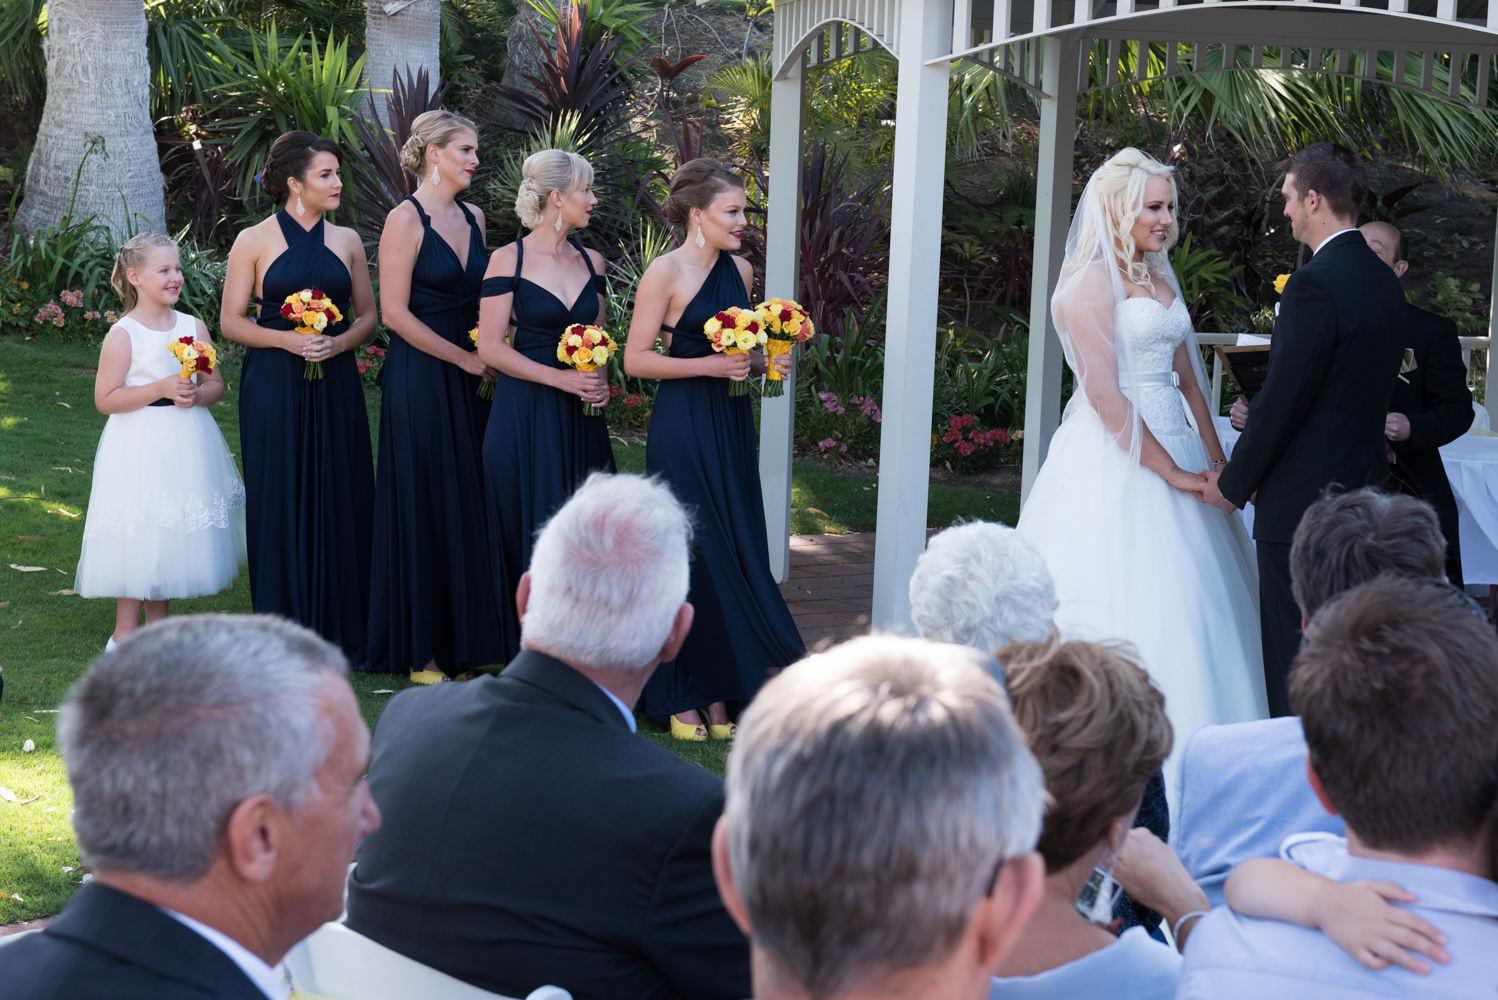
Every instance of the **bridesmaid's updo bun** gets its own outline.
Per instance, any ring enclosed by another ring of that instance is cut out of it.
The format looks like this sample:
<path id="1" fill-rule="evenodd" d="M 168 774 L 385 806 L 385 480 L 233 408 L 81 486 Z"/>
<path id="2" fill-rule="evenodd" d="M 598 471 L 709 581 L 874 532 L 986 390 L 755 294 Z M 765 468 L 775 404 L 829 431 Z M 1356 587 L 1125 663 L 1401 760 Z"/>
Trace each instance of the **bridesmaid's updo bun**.
<path id="1" fill-rule="evenodd" d="M 595 173 L 587 160 L 578 154 L 555 149 L 546 149 L 531 155 L 524 161 L 515 204 L 516 215 L 527 229 L 535 229 L 542 223 L 547 199 L 553 190 L 565 195 L 592 183 Z"/>
<path id="2" fill-rule="evenodd" d="M 281 135 L 272 144 L 261 178 L 262 185 L 271 198 L 278 202 L 285 202 L 290 194 L 286 181 L 291 178 L 303 181 L 316 153 L 327 152 L 332 154 L 342 163 L 341 148 L 333 141 L 304 130 L 296 130 Z"/>
<path id="3" fill-rule="evenodd" d="M 687 225 L 690 209 L 705 210 L 722 191 L 729 189 L 744 189 L 744 182 L 740 176 L 716 161 L 704 157 L 687 162 L 677 169 L 671 177 L 668 196 L 664 208 L 668 221 L 679 228 Z"/>
<path id="4" fill-rule="evenodd" d="M 399 157 L 401 167 L 420 180 L 424 170 L 426 149 L 430 144 L 444 149 L 457 133 L 465 130 L 477 135 L 477 128 L 471 120 L 446 110 L 435 110 L 422 113 L 413 120 L 410 135 L 401 149 Z"/>

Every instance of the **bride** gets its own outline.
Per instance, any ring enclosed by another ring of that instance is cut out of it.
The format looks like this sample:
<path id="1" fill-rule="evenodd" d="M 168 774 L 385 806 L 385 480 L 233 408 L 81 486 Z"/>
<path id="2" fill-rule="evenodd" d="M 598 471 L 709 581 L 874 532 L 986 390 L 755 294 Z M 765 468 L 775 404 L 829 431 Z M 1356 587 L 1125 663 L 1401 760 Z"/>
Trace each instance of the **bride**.
<path id="1" fill-rule="evenodd" d="M 1225 463 L 1202 387 L 1207 384 L 1195 333 L 1166 253 L 1178 238 L 1176 191 L 1170 168 L 1132 147 L 1118 152 L 1092 175 L 1082 195 L 1070 231 L 1052 313 L 1076 387 L 1019 519 L 1018 530 L 1042 553 L 1054 575 L 1059 603 L 1056 624 L 1068 638 L 1125 640 L 1133 644 L 1165 699 L 1175 733 L 1173 760 L 1197 727 L 1266 717 L 1254 552 L 1241 520 L 1202 501 L 1203 471 Z"/>

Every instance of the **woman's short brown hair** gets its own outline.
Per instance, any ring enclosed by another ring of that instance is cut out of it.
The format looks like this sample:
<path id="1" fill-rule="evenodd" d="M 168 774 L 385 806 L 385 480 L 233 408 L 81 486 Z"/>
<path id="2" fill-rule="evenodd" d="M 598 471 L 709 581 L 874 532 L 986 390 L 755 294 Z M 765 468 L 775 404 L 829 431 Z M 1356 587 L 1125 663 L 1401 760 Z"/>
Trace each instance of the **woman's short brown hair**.
<path id="1" fill-rule="evenodd" d="M 1137 808 L 1149 777 L 1158 771 L 1171 749 L 1173 736 L 1161 693 L 1124 647 L 1076 641 L 1051 643 L 1016 643 L 1001 650 L 1013 712 L 1044 772 L 1048 802 L 1039 846 L 1048 873 L 1054 873 L 1084 856 L 1106 834 L 1110 821 Z"/>

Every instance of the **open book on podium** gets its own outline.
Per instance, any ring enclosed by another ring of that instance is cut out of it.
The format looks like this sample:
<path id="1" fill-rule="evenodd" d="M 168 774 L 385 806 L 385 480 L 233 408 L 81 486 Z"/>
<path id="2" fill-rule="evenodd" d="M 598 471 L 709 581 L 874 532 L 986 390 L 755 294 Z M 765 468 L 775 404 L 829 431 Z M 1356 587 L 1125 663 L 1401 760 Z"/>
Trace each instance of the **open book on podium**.
<path id="1" fill-rule="evenodd" d="M 1262 387 L 1267 376 L 1270 349 L 1268 337 L 1245 334 L 1240 334 L 1236 345 L 1222 345 L 1215 347 L 1215 353 L 1225 372 L 1241 397 L 1250 401 Z"/>

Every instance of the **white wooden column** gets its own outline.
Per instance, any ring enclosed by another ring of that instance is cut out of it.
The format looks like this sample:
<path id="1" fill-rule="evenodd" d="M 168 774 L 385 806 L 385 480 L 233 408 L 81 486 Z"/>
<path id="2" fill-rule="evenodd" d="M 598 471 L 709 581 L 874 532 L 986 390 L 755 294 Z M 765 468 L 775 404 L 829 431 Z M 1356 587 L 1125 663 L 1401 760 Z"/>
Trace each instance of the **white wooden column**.
<path id="1" fill-rule="evenodd" d="M 765 284 L 767 297 L 798 298 L 799 258 L 801 143 L 805 103 L 803 57 L 794 60 L 783 76 L 772 81 Z M 784 396 L 762 400 L 760 420 L 760 469 L 771 569 L 778 583 L 788 578 L 791 489 L 791 471 L 794 425 L 795 372 L 783 383 Z"/>
<path id="2" fill-rule="evenodd" d="M 1494 376 L 1498 369 L 1495 363 L 1495 345 L 1498 345 L 1498 232 L 1495 232 L 1494 255 L 1490 288 L 1489 347 L 1485 377 L 1485 404 L 1490 420 L 1491 426 L 1498 429 L 1498 387 L 1494 383 Z M 1491 11 L 1498 12 L 1498 0 L 1489 0 L 1492 4 Z"/>
<path id="3" fill-rule="evenodd" d="M 909 622 L 908 580 L 924 547 L 928 497 L 936 322 L 950 63 L 945 61 L 929 66 L 925 62 L 949 54 L 953 12 L 950 0 L 906 0 L 899 6 L 899 63 L 884 381 L 872 622 L 876 628 L 905 627 Z"/>
<path id="4" fill-rule="evenodd" d="M 1063 353 L 1055 334 L 1049 306 L 1062 262 L 1070 220 L 1078 80 L 1082 47 L 1076 32 L 1044 38 L 1042 77 L 1041 122 L 1037 167 L 1037 194 L 1022 466 L 1022 504 L 1028 495 L 1060 420 Z"/>

